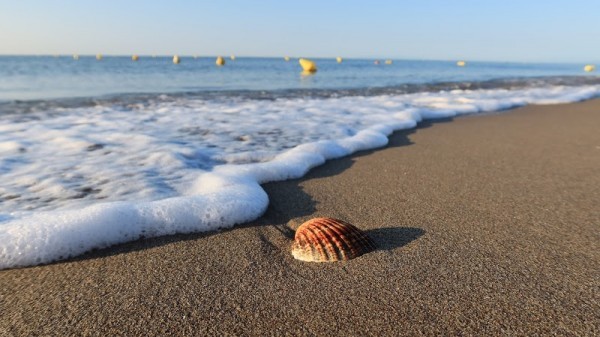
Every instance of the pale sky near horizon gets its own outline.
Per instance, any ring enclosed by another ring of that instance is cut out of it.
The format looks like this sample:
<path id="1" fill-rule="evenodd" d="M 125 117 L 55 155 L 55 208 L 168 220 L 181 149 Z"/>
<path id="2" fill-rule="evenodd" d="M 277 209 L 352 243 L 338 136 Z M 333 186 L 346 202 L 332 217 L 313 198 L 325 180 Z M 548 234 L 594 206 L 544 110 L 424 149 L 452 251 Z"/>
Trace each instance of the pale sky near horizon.
<path id="1" fill-rule="evenodd" d="M 143 0 L 121 1 L 30 0 L 16 1 L 0 0 L 0 54 L 103 54 L 212 55 L 267 56 L 351 57 L 413 59 L 453 59 L 538 62 L 600 62 L 600 0 L 532 0 L 476 1 L 420 0 L 398 1 L 313 0 L 297 1 L 274 0 L 186 1 L 182 0 L 160 1 Z"/>

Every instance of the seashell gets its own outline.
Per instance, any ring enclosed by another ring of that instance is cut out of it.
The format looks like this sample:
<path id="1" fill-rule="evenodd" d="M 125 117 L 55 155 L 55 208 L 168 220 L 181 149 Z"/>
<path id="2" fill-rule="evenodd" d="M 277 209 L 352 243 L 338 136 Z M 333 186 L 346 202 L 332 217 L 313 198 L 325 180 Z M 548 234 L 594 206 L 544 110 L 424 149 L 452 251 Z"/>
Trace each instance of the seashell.
<path id="1" fill-rule="evenodd" d="M 294 244 L 292 246 L 292 254 L 294 258 L 302 261 L 313 262 L 332 262 L 351 259 L 372 251 L 376 249 L 374 241 L 363 232 L 354 226 L 344 221 L 332 218 L 325 217 L 312 219 L 302 224 L 296 231 Z"/>

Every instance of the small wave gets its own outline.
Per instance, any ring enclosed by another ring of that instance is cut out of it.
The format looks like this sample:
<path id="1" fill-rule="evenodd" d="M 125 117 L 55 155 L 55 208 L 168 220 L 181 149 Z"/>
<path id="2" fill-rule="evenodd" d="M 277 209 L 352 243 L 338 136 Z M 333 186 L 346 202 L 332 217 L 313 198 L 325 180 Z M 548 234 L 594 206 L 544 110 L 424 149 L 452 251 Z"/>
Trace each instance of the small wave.
<path id="1" fill-rule="evenodd" d="M 314 99 L 337 98 L 358 96 L 363 97 L 387 95 L 397 95 L 419 93 L 432 93 L 444 91 L 461 90 L 503 89 L 511 90 L 555 86 L 591 86 L 600 84 L 600 76 L 546 76 L 542 77 L 503 78 L 481 81 L 442 82 L 422 83 L 409 83 L 392 86 L 357 88 L 317 89 L 246 90 L 206 90 L 163 93 L 126 93 L 87 97 L 63 98 L 40 100 L 18 100 L 0 101 L 0 116 L 17 114 L 25 118 L 29 115 L 35 113 L 77 108 L 87 108 L 97 106 L 111 106 L 123 109 L 135 108 L 140 105 L 147 105 L 186 100 L 202 100 L 220 102 L 235 100 L 267 100 L 271 101 L 279 99 Z"/>
<path id="2" fill-rule="evenodd" d="M 501 110 L 529 104 L 552 104 L 578 101 L 600 96 L 600 87 L 593 78 L 584 80 L 561 77 L 536 88 L 533 79 L 480 82 L 475 90 L 466 84 L 438 85 L 435 90 L 406 93 L 406 89 L 388 88 L 374 95 L 375 89 L 362 89 L 362 95 L 317 96 L 274 93 L 270 99 L 221 95 L 214 99 L 194 93 L 187 94 L 114 97 L 78 105 L 31 112 L 36 120 L 5 115 L 0 124 L 1 173 L 0 178 L 0 218 L 0 268 L 18 267 L 54 261 L 141 237 L 212 230 L 249 221 L 261 215 L 269 203 L 260 183 L 301 177 L 310 169 L 330 159 L 386 145 L 392 131 L 413 127 L 422 120 Z M 563 85 L 575 81 L 577 86 Z"/>

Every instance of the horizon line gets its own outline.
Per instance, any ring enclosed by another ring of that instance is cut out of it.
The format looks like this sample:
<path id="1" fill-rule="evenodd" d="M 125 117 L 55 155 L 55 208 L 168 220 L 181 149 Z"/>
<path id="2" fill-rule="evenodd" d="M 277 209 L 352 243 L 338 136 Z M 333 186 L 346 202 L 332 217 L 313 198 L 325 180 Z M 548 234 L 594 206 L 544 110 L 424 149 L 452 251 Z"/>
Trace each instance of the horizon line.
<path id="1" fill-rule="evenodd" d="M 349 56 L 347 57 L 338 55 L 336 56 L 293 56 L 289 55 L 275 56 L 265 56 L 249 55 L 229 53 L 230 54 L 216 54 L 212 55 L 187 53 L 161 54 L 154 54 L 142 53 L 138 54 L 104 53 L 17 53 L 0 53 L 0 57 L 15 57 L 19 56 L 30 57 L 71 57 L 75 55 L 82 57 L 90 57 L 94 58 L 98 55 L 105 57 L 126 57 L 130 58 L 134 55 L 141 57 L 153 58 L 164 57 L 172 57 L 176 55 L 180 57 L 187 57 L 199 59 L 202 58 L 210 58 L 235 56 L 235 58 L 280 58 L 289 57 L 292 59 L 306 58 L 319 59 L 335 59 L 339 57 L 350 60 L 382 60 L 405 61 L 417 61 L 448 62 L 465 61 L 471 63 L 516 63 L 529 64 L 533 63 L 538 64 L 592 64 L 600 62 L 572 61 L 552 61 L 514 60 L 501 60 L 477 59 L 459 58 L 447 59 L 427 58 L 395 57 L 358 56 Z"/>

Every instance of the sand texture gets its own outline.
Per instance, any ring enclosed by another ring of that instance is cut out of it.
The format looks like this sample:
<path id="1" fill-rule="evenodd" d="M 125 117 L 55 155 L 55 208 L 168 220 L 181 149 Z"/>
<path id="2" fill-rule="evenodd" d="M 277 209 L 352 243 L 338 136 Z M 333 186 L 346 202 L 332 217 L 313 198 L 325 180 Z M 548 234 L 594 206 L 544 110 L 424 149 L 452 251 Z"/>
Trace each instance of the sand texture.
<path id="1" fill-rule="evenodd" d="M 420 128 L 394 133 L 388 147 L 332 161 L 313 170 L 303 179 L 265 184 L 271 203 L 266 215 L 253 223 L 218 233 L 173 236 L 139 241 L 96 252 L 65 262 L 30 268 L 0 271 L 0 335 L 129 335 L 261 335 L 363 336 L 367 335 L 600 336 L 600 99 L 581 103 L 550 106 L 532 106 L 501 113 L 422 123 Z M 380 249 L 344 263 L 306 263 L 294 260 L 290 253 L 293 231 L 303 222 L 318 215 L 340 218 L 368 232 Z"/>

